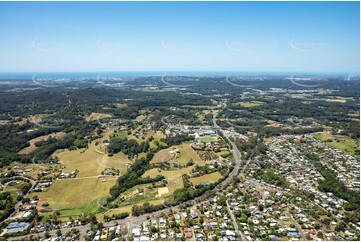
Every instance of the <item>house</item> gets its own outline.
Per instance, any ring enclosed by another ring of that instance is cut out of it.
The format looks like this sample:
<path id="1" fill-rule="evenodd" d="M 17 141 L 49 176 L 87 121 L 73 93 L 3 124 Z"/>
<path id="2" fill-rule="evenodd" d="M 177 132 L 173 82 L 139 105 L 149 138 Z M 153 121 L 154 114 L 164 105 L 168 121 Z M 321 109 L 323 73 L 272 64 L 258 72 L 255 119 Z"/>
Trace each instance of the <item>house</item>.
<path id="1" fill-rule="evenodd" d="M 11 234 L 19 232 L 22 232 L 26 230 L 30 225 L 30 223 L 26 222 L 13 222 L 9 224 L 6 231 L 7 234 Z"/>
<path id="2" fill-rule="evenodd" d="M 291 231 L 293 232 L 288 232 L 287 235 L 287 237 L 297 237 L 297 238 L 301 236 L 298 234 L 298 232 Z"/>
<path id="3" fill-rule="evenodd" d="M 139 237 L 140 235 L 140 229 L 138 228 L 134 228 L 132 231 L 133 236 L 135 237 Z"/>
<path id="4" fill-rule="evenodd" d="M 226 230 L 226 236 L 233 236 L 234 237 L 235 236 L 235 232 L 230 230 Z"/>
<path id="5" fill-rule="evenodd" d="M 140 236 L 139 240 L 142 241 L 150 241 L 150 237 L 149 236 L 145 236 L 144 235 Z"/>
<path id="6" fill-rule="evenodd" d="M 191 211 L 191 217 L 194 219 L 198 218 L 198 216 L 195 210 L 191 210 L 190 213 Z"/>
<path id="7" fill-rule="evenodd" d="M 116 228 L 116 230 L 115 235 L 118 236 L 121 234 L 121 227 L 119 224 Z"/>
<path id="8" fill-rule="evenodd" d="M 186 240 L 187 239 L 191 239 L 193 236 L 192 232 L 186 232 L 185 235 Z"/>

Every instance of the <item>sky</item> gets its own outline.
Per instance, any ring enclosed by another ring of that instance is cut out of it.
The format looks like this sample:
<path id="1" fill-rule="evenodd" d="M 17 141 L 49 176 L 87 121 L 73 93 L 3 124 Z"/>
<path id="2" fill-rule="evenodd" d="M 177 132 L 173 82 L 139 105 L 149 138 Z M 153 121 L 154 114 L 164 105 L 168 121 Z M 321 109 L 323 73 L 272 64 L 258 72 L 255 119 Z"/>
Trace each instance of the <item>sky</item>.
<path id="1" fill-rule="evenodd" d="M 127 71 L 244 71 L 255 72 L 259 71 L 278 72 L 359 72 L 360 60 L 360 27 L 359 2 L 34 2 L 0 2 L 0 72 L 68 72 Z"/>

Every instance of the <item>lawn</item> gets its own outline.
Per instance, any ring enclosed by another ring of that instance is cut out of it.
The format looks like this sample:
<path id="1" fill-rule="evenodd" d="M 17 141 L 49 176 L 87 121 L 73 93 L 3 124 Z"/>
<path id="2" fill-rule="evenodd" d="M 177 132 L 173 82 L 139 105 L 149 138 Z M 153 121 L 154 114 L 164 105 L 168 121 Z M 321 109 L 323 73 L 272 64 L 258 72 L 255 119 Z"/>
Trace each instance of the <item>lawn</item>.
<path id="1" fill-rule="evenodd" d="M 203 123 L 203 122 L 205 118 L 205 114 L 201 112 L 197 112 L 196 115 L 199 121 Z"/>
<path id="2" fill-rule="evenodd" d="M 152 178 L 152 177 L 156 177 L 158 175 L 163 175 L 167 181 L 168 182 L 167 187 L 169 191 L 169 195 L 171 195 L 176 189 L 183 188 L 184 186 L 182 176 L 184 174 L 189 174 L 191 171 L 193 167 L 187 167 L 189 168 L 185 168 L 177 170 L 165 171 L 157 168 L 151 169 L 145 172 L 142 177 L 146 177 L 148 176 Z"/>
<path id="3" fill-rule="evenodd" d="M 98 113 L 93 113 L 95 112 L 92 113 L 89 115 L 85 117 L 85 120 L 89 122 L 90 121 L 97 120 L 105 118 L 108 118 L 112 116 L 110 114 Z"/>
<path id="4" fill-rule="evenodd" d="M 208 174 L 198 177 L 194 178 L 190 178 L 190 183 L 191 181 L 193 185 L 197 185 L 202 184 L 206 182 L 209 183 L 213 183 L 218 181 L 222 176 L 219 172 L 215 172 Z"/>
<path id="5" fill-rule="evenodd" d="M 349 118 L 350 120 L 359 122 L 360 120 L 360 115 L 357 113 L 350 113 L 347 115 L 351 118 Z"/>
<path id="6" fill-rule="evenodd" d="M 217 151 L 217 155 L 221 156 L 225 156 L 231 154 L 231 152 L 227 150 L 222 151 L 218 152 Z"/>
<path id="7" fill-rule="evenodd" d="M 325 141 L 329 139 L 333 139 L 333 135 L 329 133 L 323 132 L 319 133 L 316 133 L 314 136 L 315 138 L 321 141 Z"/>
<path id="8" fill-rule="evenodd" d="M 250 107 L 254 107 L 259 106 L 264 104 L 263 102 L 257 101 L 251 101 L 247 102 L 239 102 L 238 105 L 241 105 L 239 106 L 247 108 Z"/>
<path id="9" fill-rule="evenodd" d="M 172 148 L 167 148 L 169 149 L 162 150 L 156 153 L 152 159 L 150 163 L 159 163 L 164 162 L 170 160 L 174 158 L 174 154 L 170 154 L 170 150 L 172 150 Z"/>
<path id="10" fill-rule="evenodd" d="M 163 145 L 167 145 L 165 143 L 161 141 L 161 139 L 166 137 L 166 135 L 160 132 L 157 132 L 153 134 L 154 140 L 150 143 L 150 147 L 152 148 L 156 147 L 155 143 L 153 142 L 157 141 L 161 144 Z"/>
<path id="11" fill-rule="evenodd" d="M 87 212 L 96 212 L 99 206 L 98 201 L 101 198 L 109 196 L 109 190 L 116 182 L 116 177 L 108 177 L 106 178 L 93 178 L 73 179 L 55 180 L 46 192 L 31 193 L 30 197 L 38 196 L 39 200 L 38 209 L 40 209 L 42 204 L 46 202 L 49 203 L 49 208 L 56 210 L 60 210 L 61 216 L 72 216 Z M 103 179 L 107 180 L 103 183 Z"/>
<path id="12" fill-rule="evenodd" d="M 327 144 L 348 154 L 353 156 L 358 159 L 360 159 L 359 147 L 357 143 L 352 139 L 348 137 L 344 136 L 333 136 L 332 134 L 324 132 L 321 132 L 314 135 L 315 138 L 326 143 Z"/>
<path id="13" fill-rule="evenodd" d="M 144 120 L 144 118 L 145 120 L 147 116 L 145 115 L 140 115 L 136 117 L 136 121 L 138 121 L 139 122 Z"/>
<path id="14" fill-rule="evenodd" d="M 46 119 L 51 118 L 57 116 L 54 114 L 37 114 L 34 116 L 38 119 Z"/>
<path id="15" fill-rule="evenodd" d="M 206 143 L 211 142 L 215 142 L 219 139 L 217 137 L 205 136 L 200 138 L 200 142 L 205 142 Z"/>
<path id="16" fill-rule="evenodd" d="M 348 116 L 359 118 L 361 116 L 357 113 L 349 113 Z"/>
<path id="17" fill-rule="evenodd" d="M 110 136 L 113 137 L 119 138 L 123 138 L 127 137 L 127 132 L 125 131 L 114 131 L 112 135 Z"/>

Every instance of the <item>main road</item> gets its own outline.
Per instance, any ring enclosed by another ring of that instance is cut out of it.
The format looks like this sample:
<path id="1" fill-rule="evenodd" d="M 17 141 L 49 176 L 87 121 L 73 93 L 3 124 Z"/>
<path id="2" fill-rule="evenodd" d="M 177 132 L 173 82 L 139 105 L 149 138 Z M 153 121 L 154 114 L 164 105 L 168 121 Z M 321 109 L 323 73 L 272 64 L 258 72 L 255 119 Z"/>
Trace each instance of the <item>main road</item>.
<path id="1" fill-rule="evenodd" d="M 224 133 L 220 126 L 218 125 L 216 121 L 217 115 L 219 113 L 214 113 L 213 116 L 213 125 L 215 129 L 221 131 L 223 135 L 231 146 L 231 150 L 234 155 L 235 163 L 235 165 L 233 169 L 230 173 L 228 177 L 225 179 L 226 183 L 238 175 L 240 170 L 241 163 L 241 154 L 237 147 L 234 143 L 228 136 L 224 135 Z M 228 201 L 226 201 L 227 209 L 228 212 L 231 218 L 233 225 L 235 229 L 236 233 L 240 235 L 243 241 L 247 240 L 245 236 L 242 231 L 240 231 L 235 217 L 233 212 L 230 207 Z M 245 169 L 246 165 L 248 165 L 249 161 L 247 161 L 246 164 L 241 171 L 241 175 L 243 178 L 243 173 Z M 225 108 L 227 104 L 223 104 L 223 108 L 221 110 Z"/>

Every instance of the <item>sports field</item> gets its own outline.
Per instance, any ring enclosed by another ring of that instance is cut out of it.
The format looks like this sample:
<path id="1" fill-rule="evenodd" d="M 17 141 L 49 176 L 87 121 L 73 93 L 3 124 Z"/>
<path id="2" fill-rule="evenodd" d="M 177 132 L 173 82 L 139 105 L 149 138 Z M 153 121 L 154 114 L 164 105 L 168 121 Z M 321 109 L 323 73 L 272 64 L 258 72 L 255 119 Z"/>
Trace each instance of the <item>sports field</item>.
<path id="1" fill-rule="evenodd" d="M 205 142 L 206 143 L 211 142 L 215 142 L 219 139 L 217 137 L 205 136 L 200 138 L 200 142 Z"/>

